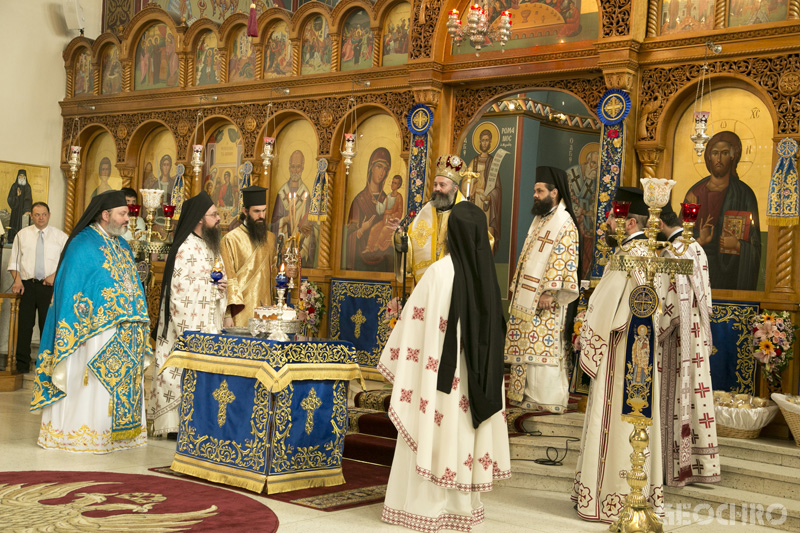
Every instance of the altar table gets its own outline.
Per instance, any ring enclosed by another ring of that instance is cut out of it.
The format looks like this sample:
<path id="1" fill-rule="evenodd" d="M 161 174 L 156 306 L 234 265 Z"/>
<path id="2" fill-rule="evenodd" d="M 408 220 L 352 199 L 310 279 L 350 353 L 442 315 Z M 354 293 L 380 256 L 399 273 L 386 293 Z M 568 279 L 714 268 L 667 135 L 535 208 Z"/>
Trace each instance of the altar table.
<path id="1" fill-rule="evenodd" d="M 347 381 L 361 377 L 354 346 L 350 342 L 317 340 L 281 342 L 249 337 L 185 332 L 177 341 L 161 372 L 177 372 L 183 369 L 180 421 L 176 451 L 171 469 L 185 474 L 258 492 L 276 493 L 312 487 L 330 486 L 344 483 L 341 463 L 347 424 Z"/>

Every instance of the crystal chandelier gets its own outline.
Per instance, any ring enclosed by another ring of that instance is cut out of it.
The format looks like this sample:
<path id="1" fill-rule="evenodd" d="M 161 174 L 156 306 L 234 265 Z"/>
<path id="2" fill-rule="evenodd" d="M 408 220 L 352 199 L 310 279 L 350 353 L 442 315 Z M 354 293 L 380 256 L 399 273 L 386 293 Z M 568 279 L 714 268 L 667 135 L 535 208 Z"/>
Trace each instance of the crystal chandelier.
<path id="1" fill-rule="evenodd" d="M 510 37 L 511 31 L 511 13 L 507 10 L 501 13 L 495 25 L 490 26 L 488 0 L 483 0 L 482 6 L 477 3 L 470 6 L 466 19 L 466 26 L 462 25 L 458 10 L 454 9 L 449 12 L 447 24 L 448 32 L 454 44 L 459 47 L 466 36 L 478 55 L 487 38 L 500 43 L 502 52 Z"/>

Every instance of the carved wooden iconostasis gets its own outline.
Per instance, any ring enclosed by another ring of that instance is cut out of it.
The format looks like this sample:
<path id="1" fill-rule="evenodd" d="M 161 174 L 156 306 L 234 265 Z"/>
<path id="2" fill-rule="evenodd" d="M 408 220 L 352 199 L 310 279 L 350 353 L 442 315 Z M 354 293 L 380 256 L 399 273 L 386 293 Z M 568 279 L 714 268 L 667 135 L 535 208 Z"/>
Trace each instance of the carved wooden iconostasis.
<path id="1" fill-rule="evenodd" d="M 499 238 L 496 256 L 501 282 L 508 282 L 530 219 L 530 176 L 541 163 L 573 171 L 573 198 L 581 207 L 582 239 L 588 249 L 594 238 L 593 181 L 602 180 L 595 154 L 603 132 L 595 112 L 601 96 L 609 87 L 626 90 L 633 108 L 623 124 L 621 176 L 624 185 L 636 185 L 641 177 L 673 177 L 679 182 L 671 201 L 676 208 L 693 185 L 709 173 L 704 163 L 697 164 L 688 132 L 702 64 L 707 61 L 712 87 L 712 129 L 735 133 L 746 152 L 737 166 L 740 178 L 756 195 L 758 270 L 755 286 L 714 289 L 714 299 L 796 312 L 799 293 L 796 227 L 769 227 L 764 218 L 766 185 L 777 158 L 775 147 L 782 137 L 800 138 L 800 75 L 800 0 L 777 0 L 757 12 L 738 0 L 595 0 L 488 2 L 492 22 L 503 8 L 512 11 L 512 35 L 504 50 L 489 37 L 478 55 L 468 41 L 454 47 L 446 26 L 448 12 L 455 7 L 464 17 L 470 3 L 450 0 L 305 2 L 258 2 L 258 37 L 245 37 L 247 16 L 224 2 L 187 2 L 176 13 L 166 0 L 134 10 L 106 3 L 106 32 L 94 41 L 76 37 L 64 52 L 67 86 L 62 108 L 65 176 L 68 145 L 84 146 L 78 179 L 68 182 L 65 226 L 70 229 L 94 189 L 105 185 L 99 171 L 106 156 L 112 165 L 107 182 L 140 188 L 147 181 L 160 184 L 162 158 L 171 158 L 166 190 L 182 165 L 184 198 L 206 189 L 232 219 L 237 209 L 236 189 L 248 175 L 251 183 L 268 187 L 272 229 L 287 223 L 282 192 L 290 181 L 311 190 L 318 160 L 328 160 L 328 218 L 323 222 L 296 221 L 307 236 L 303 272 L 322 285 L 327 298 L 332 278 L 393 284 L 394 276 L 385 231 L 386 214 L 424 202 L 430 194 L 430 162 L 443 153 L 457 153 L 467 160 L 503 157 L 489 192 L 499 199 L 496 220 Z M 433 110 L 433 126 L 424 136 L 411 135 L 406 120 L 411 107 L 422 102 Z M 347 173 L 341 155 L 344 136 L 357 123 L 358 154 Z M 276 137 L 276 157 L 265 170 L 260 155 L 264 136 Z M 199 176 L 190 169 L 191 144 L 203 143 L 205 166 Z M 364 191 L 379 200 L 383 214 L 357 207 Z M 797 393 L 799 364 L 791 363 L 783 389 Z M 482 156 L 481 132 L 491 130 L 488 152 Z M 707 52 L 708 39 L 723 46 L 720 55 Z"/>

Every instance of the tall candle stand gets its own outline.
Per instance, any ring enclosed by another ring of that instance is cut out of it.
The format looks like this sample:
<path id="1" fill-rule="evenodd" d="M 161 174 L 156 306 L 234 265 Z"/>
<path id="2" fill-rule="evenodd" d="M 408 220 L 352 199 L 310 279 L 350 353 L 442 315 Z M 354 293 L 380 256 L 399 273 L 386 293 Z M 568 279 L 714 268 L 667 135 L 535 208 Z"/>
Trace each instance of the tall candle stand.
<path id="1" fill-rule="evenodd" d="M 679 249 L 670 242 L 656 240 L 660 225 L 660 212 L 669 200 L 670 192 L 676 181 L 654 178 L 642 179 L 645 202 L 648 206 L 650 214 L 645 232 L 646 238 L 646 253 L 642 256 L 619 254 L 612 256 L 607 268 L 630 273 L 636 271 L 644 273 L 645 284 L 635 289 L 644 288 L 638 292 L 648 298 L 649 311 L 641 312 L 642 301 L 630 302 L 632 312 L 638 316 L 653 316 L 659 299 L 652 287 L 656 274 L 666 274 L 673 278 L 677 275 L 692 275 L 694 263 L 689 259 L 661 257 L 660 250 L 669 249 L 677 256 L 681 256 L 693 241 L 691 227 L 694 220 L 684 223 L 684 233 L 681 239 L 683 246 Z M 645 451 L 649 445 L 648 427 L 652 424 L 652 418 L 642 412 L 647 409 L 660 409 L 659 405 L 650 405 L 650 397 L 635 383 L 629 382 L 626 388 L 624 402 L 633 410 L 622 415 L 623 420 L 632 424 L 634 428 L 629 438 L 633 452 L 631 456 L 631 467 L 626 476 L 630 490 L 618 519 L 609 529 L 619 533 L 648 532 L 661 533 L 664 527 L 642 491 L 648 484 L 647 474 L 644 470 L 646 456 Z M 611 237 L 624 252 L 637 245 L 633 242 L 623 245 L 626 236 L 625 226 L 629 205 L 621 202 L 614 202 L 615 232 Z M 651 352 L 648 364 L 651 369 L 653 364 Z M 684 206 L 684 213 L 690 210 Z"/>
<path id="2" fill-rule="evenodd" d="M 139 212 L 138 208 L 136 212 L 137 216 L 132 216 L 131 220 L 134 230 L 132 230 L 133 239 L 130 243 L 133 252 L 138 255 L 144 255 L 143 265 L 139 275 L 143 275 L 142 282 L 147 288 L 147 281 L 153 276 L 151 254 L 168 254 L 171 246 L 170 235 L 172 228 L 172 220 L 174 216 L 175 206 L 169 205 L 162 206 L 161 202 L 164 192 L 159 189 L 140 189 L 146 214 L 145 221 L 146 229 L 136 231 Z M 163 232 L 153 227 L 155 223 L 155 213 L 160 207 L 163 211 L 165 221 Z M 132 215 L 130 207 L 128 213 Z"/>

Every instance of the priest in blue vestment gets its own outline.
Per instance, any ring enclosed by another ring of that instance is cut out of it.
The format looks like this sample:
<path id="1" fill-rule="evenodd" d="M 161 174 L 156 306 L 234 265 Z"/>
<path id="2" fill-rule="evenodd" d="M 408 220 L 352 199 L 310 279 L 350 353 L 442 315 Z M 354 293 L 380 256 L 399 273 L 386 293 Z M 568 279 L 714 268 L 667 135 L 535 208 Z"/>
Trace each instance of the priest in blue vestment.
<path id="1" fill-rule="evenodd" d="M 38 444 L 44 448 L 78 452 L 104 453 L 147 444 L 143 396 L 143 373 L 153 356 L 149 342 L 149 320 L 145 296 L 129 246 L 122 236 L 127 229 L 129 217 L 124 194 L 120 191 L 109 191 L 94 197 L 72 232 L 62 254 L 55 278 L 53 301 L 44 326 L 37 363 L 31 410 L 43 410 Z"/>

